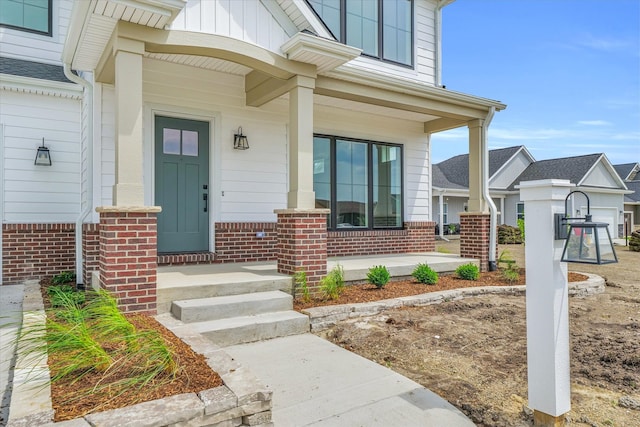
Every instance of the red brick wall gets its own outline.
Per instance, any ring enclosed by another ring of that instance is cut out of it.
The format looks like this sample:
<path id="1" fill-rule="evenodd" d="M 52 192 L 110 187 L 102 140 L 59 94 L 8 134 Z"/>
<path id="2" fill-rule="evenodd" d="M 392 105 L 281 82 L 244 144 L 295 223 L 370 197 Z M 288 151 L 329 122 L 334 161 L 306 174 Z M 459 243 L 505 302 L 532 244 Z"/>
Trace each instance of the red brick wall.
<path id="1" fill-rule="evenodd" d="M 139 212 L 126 212 L 102 211 L 100 215 L 100 275 L 101 285 L 108 291 L 117 298 L 120 308 L 126 312 L 142 312 L 155 314 L 156 310 L 157 272 L 157 222 L 155 213 Z"/>
<path id="2" fill-rule="evenodd" d="M 277 249 L 278 253 L 277 260 L 278 272 L 285 274 L 293 275 L 298 271 L 305 271 L 307 278 L 307 282 L 310 287 L 314 287 L 322 277 L 326 276 L 327 249 L 326 213 L 285 211 L 278 213 L 277 231 L 278 241 Z"/>
<path id="3" fill-rule="evenodd" d="M 82 250 L 84 263 L 83 268 L 83 274 L 85 287 L 88 289 L 91 284 L 91 272 L 99 270 L 99 224 L 83 224 L 83 246 Z"/>
<path id="4" fill-rule="evenodd" d="M 75 271 L 75 224 L 2 224 L 2 230 L 3 284 L 17 283 L 29 279 L 39 279 L 57 274 L 64 271 Z"/>
<path id="5" fill-rule="evenodd" d="M 489 263 L 490 214 L 468 213 L 460 213 L 461 224 L 460 239 L 460 256 L 466 258 L 474 258 L 480 260 L 480 270 L 484 272 L 488 271 Z"/>
<path id="6" fill-rule="evenodd" d="M 406 222 L 403 230 L 374 230 L 352 231 L 328 231 L 328 257 L 387 254 L 417 252 L 429 252 L 435 250 L 435 222 Z"/>
<path id="7" fill-rule="evenodd" d="M 243 223 L 237 223 L 224 222 L 215 224 L 215 246 L 216 262 L 246 262 L 274 260 L 277 258 L 277 238 L 276 223 L 257 223 L 253 222 Z M 262 233 L 264 231 L 265 237 L 257 237 L 257 233 Z"/>

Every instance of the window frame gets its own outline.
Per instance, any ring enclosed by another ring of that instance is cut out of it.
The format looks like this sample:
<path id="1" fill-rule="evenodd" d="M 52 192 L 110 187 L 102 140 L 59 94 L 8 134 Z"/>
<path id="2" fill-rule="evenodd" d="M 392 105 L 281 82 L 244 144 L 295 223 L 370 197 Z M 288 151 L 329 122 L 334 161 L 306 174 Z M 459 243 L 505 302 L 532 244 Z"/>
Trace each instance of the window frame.
<path id="1" fill-rule="evenodd" d="M 378 54 L 376 56 L 362 52 L 362 56 L 406 68 L 415 69 L 415 21 L 414 17 L 415 7 L 415 0 L 409 0 L 411 5 L 410 16 L 410 22 L 411 26 L 410 31 L 411 35 L 410 40 L 410 63 L 404 63 L 384 58 L 384 13 L 383 6 L 384 0 L 377 0 L 377 10 L 378 14 L 377 31 Z M 339 42 L 346 45 L 347 33 L 347 15 L 346 4 L 347 0 L 338 0 L 340 3 L 340 37 L 336 37 L 320 15 L 315 9 L 309 0 L 305 0 L 310 9 L 319 20 L 328 32 Z"/>
<path id="2" fill-rule="evenodd" d="M 314 133 L 314 138 L 325 138 L 329 140 L 330 166 L 331 171 L 330 178 L 330 211 L 329 216 L 331 220 L 327 222 L 327 231 L 333 231 L 347 232 L 370 231 L 397 230 L 404 230 L 404 203 L 405 199 L 404 176 L 404 146 L 400 144 L 346 137 L 340 136 Z M 367 152 L 366 157 L 367 169 L 367 227 L 349 227 L 341 228 L 337 227 L 337 183 L 336 179 L 337 175 L 337 156 L 336 143 L 339 139 L 341 141 L 363 143 L 367 144 Z M 374 196 L 373 169 L 373 145 L 394 147 L 399 149 L 400 173 L 400 225 L 396 227 L 375 227 L 374 206 L 373 200 Z"/>
<path id="3" fill-rule="evenodd" d="M 521 219 L 524 220 L 525 214 L 524 206 L 524 202 L 517 202 L 516 205 L 516 222 Z M 522 206 L 522 210 L 521 212 L 519 208 L 521 206 Z"/>
<path id="4" fill-rule="evenodd" d="M 448 202 L 444 202 L 442 205 L 442 209 L 443 225 L 447 225 L 448 223 L 448 213 L 449 215 L 448 208 Z"/>
<path id="5" fill-rule="evenodd" d="M 53 36 L 53 0 L 48 0 L 47 9 L 48 7 L 48 20 L 47 18 L 48 31 L 42 31 L 34 29 L 27 27 L 18 26 L 4 23 L 0 22 L 0 27 L 20 31 L 51 37 Z"/>

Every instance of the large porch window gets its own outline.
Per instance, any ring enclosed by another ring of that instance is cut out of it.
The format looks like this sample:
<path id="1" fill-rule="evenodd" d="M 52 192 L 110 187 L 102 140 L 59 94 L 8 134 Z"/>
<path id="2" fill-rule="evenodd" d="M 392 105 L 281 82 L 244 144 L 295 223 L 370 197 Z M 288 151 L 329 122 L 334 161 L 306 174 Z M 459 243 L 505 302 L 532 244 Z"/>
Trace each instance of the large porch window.
<path id="1" fill-rule="evenodd" d="M 314 187 L 317 208 L 329 208 L 331 212 L 327 219 L 328 228 L 333 230 L 356 229 L 385 229 L 402 227 L 402 146 L 383 143 L 342 138 L 330 136 L 319 135 L 314 137 Z"/>
<path id="2" fill-rule="evenodd" d="M 413 66 L 413 21 L 412 16 L 413 0 L 307 0 L 315 12 L 335 38 L 342 43 L 362 49 L 365 55 L 409 66 Z"/>

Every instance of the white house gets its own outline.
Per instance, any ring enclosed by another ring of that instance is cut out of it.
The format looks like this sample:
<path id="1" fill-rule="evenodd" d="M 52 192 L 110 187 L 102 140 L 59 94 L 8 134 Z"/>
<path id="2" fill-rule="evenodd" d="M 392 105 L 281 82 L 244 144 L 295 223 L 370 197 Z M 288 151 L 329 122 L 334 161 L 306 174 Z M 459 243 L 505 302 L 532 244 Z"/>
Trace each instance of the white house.
<path id="1" fill-rule="evenodd" d="M 576 185 L 575 190 L 583 191 L 590 198 L 590 210 L 594 221 L 605 222 L 610 225 L 610 232 L 612 236 L 622 235 L 624 202 L 631 192 L 603 153 L 536 161 L 524 146 L 516 146 L 502 149 L 490 150 L 489 155 L 490 174 L 489 185 L 491 197 L 499 208 L 499 223 L 516 226 L 518 219 L 524 219 L 525 212 L 517 186 L 520 182 L 544 179 L 566 179 Z M 460 155 L 433 165 L 433 216 L 439 224 L 444 224 L 443 231 L 447 229 L 448 224 L 458 223 L 460 213 L 466 210 L 468 189 L 468 155 Z M 587 212 L 586 198 L 576 196 L 570 200 L 568 215 L 576 217 L 584 216 Z"/>
<path id="2" fill-rule="evenodd" d="M 640 162 L 614 165 L 614 167 L 619 176 L 625 181 L 625 184 L 631 193 L 625 195 L 624 204 L 624 222 L 627 227 L 625 232 L 628 236 L 634 230 L 640 229 L 640 176 L 637 174 L 640 173 Z"/>
<path id="3" fill-rule="evenodd" d="M 430 134 L 466 125 L 469 133 L 470 165 L 470 219 L 489 223 L 490 208 L 485 189 L 486 132 L 493 114 L 506 106 L 499 102 L 445 89 L 440 85 L 442 10 L 451 0 L 380 0 L 333 2 L 318 0 L 57 0 L 38 2 L 12 0 L 13 8 L 0 8 L 2 163 L 2 268 L 4 284 L 76 267 L 82 281 L 94 270 L 100 270 L 101 283 L 133 301 L 130 309 L 154 311 L 153 291 L 141 298 L 121 290 L 128 286 L 154 290 L 156 264 L 277 260 L 280 272 L 307 271 L 311 284 L 326 272 L 326 256 L 426 251 L 433 250 L 434 226 L 431 203 Z M 34 165 L 36 150 L 43 144 L 50 150 L 52 166 Z M 467 256 L 488 257 L 488 243 L 476 254 L 472 248 Z M 137 271 L 132 279 L 121 271 Z"/>

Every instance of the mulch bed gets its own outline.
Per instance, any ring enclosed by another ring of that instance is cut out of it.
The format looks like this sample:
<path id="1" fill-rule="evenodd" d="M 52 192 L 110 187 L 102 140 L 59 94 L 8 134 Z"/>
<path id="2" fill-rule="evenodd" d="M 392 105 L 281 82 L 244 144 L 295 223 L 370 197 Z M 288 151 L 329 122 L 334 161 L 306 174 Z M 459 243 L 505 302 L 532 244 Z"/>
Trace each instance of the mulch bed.
<path id="1" fill-rule="evenodd" d="M 103 375 L 96 373 L 89 373 L 74 381 L 65 380 L 57 381 L 51 385 L 52 405 L 55 412 L 54 418 L 55 422 L 76 418 L 92 412 L 99 412 L 119 408 L 183 393 L 198 392 L 220 386 L 223 382 L 219 375 L 209 367 L 203 355 L 195 353 L 190 347 L 150 316 L 146 315 L 127 315 L 128 320 L 139 330 L 155 330 L 160 334 L 172 351 L 174 360 L 177 366 L 177 372 L 170 382 L 150 383 L 141 388 L 137 387 L 130 388 L 123 392 L 113 391 L 103 387 Z M 43 296 L 45 296 L 45 306 L 48 306 L 48 296 L 45 289 L 49 282 L 45 280 L 42 284 Z M 114 382 L 126 376 L 110 375 L 109 380 Z M 50 367 L 55 365 L 55 355 L 49 355 L 49 361 Z M 83 392 L 92 389 L 101 384 L 100 392 Z M 52 371 L 52 377 L 56 373 Z"/>
<path id="2" fill-rule="evenodd" d="M 440 275 L 437 284 L 433 285 L 422 284 L 413 279 L 393 281 L 386 284 L 383 289 L 378 289 L 374 285 L 366 283 L 346 286 L 344 291 L 337 300 L 324 299 L 317 297 L 308 302 L 302 301 L 299 294 L 294 301 L 294 309 L 300 311 L 307 308 L 330 305 L 371 302 L 399 297 L 417 295 L 425 293 L 461 288 L 491 286 L 509 286 L 526 285 L 525 269 L 520 269 L 520 277 L 518 281 L 510 282 L 504 279 L 501 271 L 497 271 L 481 273 L 478 281 L 464 280 L 459 278 L 452 274 L 446 274 Z M 569 282 L 581 281 L 586 280 L 587 276 L 569 271 L 568 276 Z"/>

